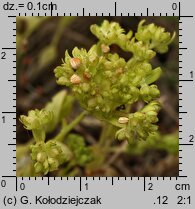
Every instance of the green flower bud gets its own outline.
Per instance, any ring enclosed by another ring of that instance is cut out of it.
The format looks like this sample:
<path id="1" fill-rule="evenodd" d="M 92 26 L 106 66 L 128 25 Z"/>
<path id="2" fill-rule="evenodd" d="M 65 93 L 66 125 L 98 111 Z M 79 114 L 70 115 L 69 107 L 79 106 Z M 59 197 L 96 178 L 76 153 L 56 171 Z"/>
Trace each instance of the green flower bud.
<path id="1" fill-rule="evenodd" d="M 141 112 L 135 112 L 134 114 L 130 114 L 129 117 L 132 118 L 130 117 L 140 120 L 144 120 L 145 119 L 145 115 Z"/>
<path id="2" fill-rule="evenodd" d="M 39 152 L 37 155 L 37 162 L 43 163 L 46 159 L 47 157 L 46 153 L 42 152 Z"/>
<path id="3" fill-rule="evenodd" d="M 47 124 L 51 121 L 53 117 L 52 112 L 47 111 L 43 109 L 44 110 L 40 110 L 36 109 L 35 110 L 31 110 L 28 112 L 28 116 L 22 115 L 20 116 L 20 120 L 24 125 L 25 128 L 29 130 L 44 128 L 46 124 Z"/>
<path id="4" fill-rule="evenodd" d="M 21 115 L 19 120 L 23 123 L 24 127 L 28 130 L 32 130 L 33 135 L 34 139 L 38 142 L 39 141 L 44 141 L 45 139 L 45 131 L 48 125 L 52 122 L 53 118 L 53 113 L 44 109 L 40 110 L 36 109 L 28 112 L 28 116 L 22 115 Z"/>
<path id="5" fill-rule="evenodd" d="M 47 159 L 45 162 L 44 160 L 43 166 L 43 170 L 40 172 L 43 172 L 45 176 L 50 170 L 49 164 Z"/>
<path id="6" fill-rule="evenodd" d="M 149 47 L 145 46 L 143 42 L 141 41 L 140 41 L 138 42 L 133 43 L 130 49 L 133 53 L 135 58 L 139 61 L 149 60 L 153 58 L 156 54 L 153 50 L 147 48 Z"/>
<path id="7" fill-rule="evenodd" d="M 58 84 L 61 85 L 68 85 L 69 81 L 66 77 L 60 77 L 57 81 Z"/>
<path id="8" fill-rule="evenodd" d="M 51 150 L 50 149 L 49 156 L 53 158 L 54 158 L 58 156 L 60 154 L 58 149 L 54 148 Z"/>
<path id="9" fill-rule="evenodd" d="M 91 108 L 95 107 L 96 105 L 96 98 L 92 98 L 88 100 L 88 107 Z"/>
<path id="10" fill-rule="evenodd" d="M 175 36 L 175 33 L 174 33 L 171 38 L 171 34 L 169 32 L 165 32 L 165 29 L 161 27 L 157 27 L 157 26 L 153 24 L 145 25 L 145 26 L 143 25 L 145 21 L 146 20 L 142 20 L 139 24 L 137 34 L 136 32 L 135 36 L 138 41 L 142 41 L 145 43 L 150 45 L 150 49 L 154 49 L 156 51 L 160 53 L 164 53 L 167 52 L 168 48 L 168 46 L 173 40 Z"/>
<path id="11" fill-rule="evenodd" d="M 35 168 L 35 172 L 38 173 L 39 173 L 43 170 L 43 166 L 40 162 L 36 162 L 38 163 L 35 163 L 34 168 Z"/>
<path id="12" fill-rule="evenodd" d="M 35 172 L 38 173 L 42 173 L 46 174 L 51 171 L 56 170 L 58 169 L 59 165 L 69 160 L 72 156 L 72 155 L 69 149 L 64 144 L 50 140 L 46 143 L 42 142 L 36 143 L 35 145 L 31 145 L 30 150 L 31 148 L 31 156 L 34 163 Z"/>
<path id="13" fill-rule="evenodd" d="M 148 111 L 147 114 L 149 116 L 157 116 L 157 112 L 153 111 Z"/>
<path id="14" fill-rule="evenodd" d="M 126 130 L 128 129 L 125 128 L 121 128 L 123 129 L 120 129 L 116 132 L 115 137 L 119 140 L 123 140 L 132 138 L 131 137 L 130 133 L 131 135 L 131 133 Z"/>
<path id="15" fill-rule="evenodd" d="M 90 88 L 90 85 L 87 83 L 83 83 L 81 87 L 84 93 L 85 91 L 85 93 L 89 92 Z"/>
<path id="16" fill-rule="evenodd" d="M 143 101 L 148 102 L 149 102 L 154 99 L 158 98 L 160 96 L 160 92 L 157 87 L 156 85 L 150 85 L 152 86 L 144 85 L 146 86 L 142 86 L 140 89 L 140 95 L 143 100 Z"/>
<path id="17" fill-rule="evenodd" d="M 54 71 L 55 75 L 57 79 L 57 83 L 60 85 L 65 85 L 69 86 L 70 84 L 70 78 L 71 74 L 75 73 L 74 72 L 71 68 L 70 66 L 69 68 L 67 64 L 62 64 L 62 66 L 55 67 L 57 68 Z"/>
<path id="18" fill-rule="evenodd" d="M 123 50 L 127 50 L 127 44 L 129 41 L 132 35 L 132 33 L 130 30 L 127 35 L 124 34 L 124 30 L 119 24 L 119 23 L 113 22 L 109 23 L 107 20 L 104 20 L 101 26 L 96 25 L 92 25 L 90 28 L 91 32 L 103 43 L 106 45 L 116 44 L 120 46 Z"/>
<path id="19" fill-rule="evenodd" d="M 157 131 L 158 126 L 154 125 L 158 120 L 157 115 L 158 111 L 160 110 L 160 106 L 158 102 L 157 101 L 153 101 L 147 105 L 141 110 L 137 112 L 129 114 L 128 121 L 128 123 L 124 123 L 127 125 L 117 131 L 116 136 L 119 140 L 128 139 L 129 143 L 131 143 L 133 139 L 134 140 L 146 140 L 150 134 L 155 133 L 153 132 Z"/>
<path id="20" fill-rule="evenodd" d="M 57 160 L 54 158 L 50 158 L 52 157 L 48 158 L 48 162 L 50 170 L 51 171 L 57 170 L 55 169 L 59 167 L 59 163 L 58 160 Z"/>
<path id="21" fill-rule="evenodd" d="M 92 161 L 93 157 L 92 158 L 92 153 L 89 147 L 88 148 L 85 144 L 84 138 L 80 136 L 74 134 L 70 134 L 69 136 L 68 134 L 67 143 L 68 147 L 70 148 L 73 153 L 73 161 L 74 159 L 76 163 L 81 166 L 84 166 Z"/>

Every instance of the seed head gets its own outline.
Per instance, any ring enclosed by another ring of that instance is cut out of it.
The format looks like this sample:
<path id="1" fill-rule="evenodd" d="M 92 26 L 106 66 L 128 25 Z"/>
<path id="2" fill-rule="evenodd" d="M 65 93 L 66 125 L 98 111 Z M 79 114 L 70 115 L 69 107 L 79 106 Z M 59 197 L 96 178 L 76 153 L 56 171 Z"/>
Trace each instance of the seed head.
<path id="1" fill-rule="evenodd" d="M 78 69 L 79 68 L 81 64 L 81 60 L 78 58 L 71 58 L 70 60 L 70 64 L 73 69 Z"/>

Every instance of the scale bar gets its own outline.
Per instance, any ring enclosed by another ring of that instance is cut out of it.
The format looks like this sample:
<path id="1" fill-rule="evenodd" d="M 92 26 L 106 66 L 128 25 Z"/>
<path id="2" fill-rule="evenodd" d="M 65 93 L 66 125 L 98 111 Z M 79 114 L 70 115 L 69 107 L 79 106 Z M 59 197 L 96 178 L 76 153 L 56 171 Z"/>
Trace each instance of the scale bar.
<path id="1" fill-rule="evenodd" d="M 16 80 L 14 79 L 9 79 L 8 81 L 12 82 L 16 82 Z"/>
<path id="2" fill-rule="evenodd" d="M 7 113 L 10 114 L 8 113 L 13 114 L 11 113 L 15 114 L 17 112 L 1 112 L 3 113 Z"/>
<path id="3" fill-rule="evenodd" d="M 115 17 L 117 14 L 117 5 L 115 1 Z"/>
<path id="4" fill-rule="evenodd" d="M 193 18 L 192 17 L 194 16 L 190 15 L 188 16 L 180 16 L 180 18 L 189 17 Z"/>
<path id="5" fill-rule="evenodd" d="M 16 50 L 16 48 L 2 48 L 2 49 L 6 50 L 10 50 L 8 49 L 13 50 L 11 49 Z"/>
<path id="6" fill-rule="evenodd" d="M 179 1 L 179 19 L 180 21 L 181 13 L 181 6 Z"/>
<path id="7" fill-rule="evenodd" d="M 144 191 L 146 191 L 146 181 L 144 176 Z"/>
<path id="8" fill-rule="evenodd" d="M 187 81 L 191 81 L 192 82 L 194 80 L 190 79 L 189 80 L 187 79 L 181 79 L 183 80 L 178 80 L 182 82 Z"/>
<path id="9" fill-rule="evenodd" d="M 82 189 L 82 181 L 80 176 L 80 185 L 79 183 L 80 187 L 80 192 Z"/>

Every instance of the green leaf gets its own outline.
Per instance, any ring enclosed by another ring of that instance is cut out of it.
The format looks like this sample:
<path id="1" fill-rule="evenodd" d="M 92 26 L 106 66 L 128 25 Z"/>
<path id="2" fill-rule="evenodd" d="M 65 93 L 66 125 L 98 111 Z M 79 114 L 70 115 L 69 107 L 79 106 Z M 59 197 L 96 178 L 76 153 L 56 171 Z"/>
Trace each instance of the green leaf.
<path id="1" fill-rule="evenodd" d="M 149 150 L 153 149 L 162 150 L 166 151 L 171 154 L 178 155 L 179 143 L 178 136 L 178 132 L 176 133 L 166 135 L 162 135 L 158 132 L 149 135 L 146 141 L 140 141 L 136 143 L 129 145 L 127 149 L 127 153 L 131 155 L 140 155 L 144 153 L 147 149 Z"/>
<path id="2" fill-rule="evenodd" d="M 57 56 L 57 51 L 56 46 L 51 45 L 46 47 L 41 51 L 41 52 L 38 57 L 39 57 L 39 61 L 38 65 L 40 69 L 46 68 L 47 67 L 52 63 L 54 62 Z"/>
<path id="3" fill-rule="evenodd" d="M 45 110 L 49 111 L 53 113 L 53 119 L 50 123 L 46 128 L 47 133 L 48 132 L 52 132 L 56 127 L 59 122 L 61 122 L 62 119 L 69 114 L 72 108 L 73 102 L 73 97 L 67 94 L 67 91 L 63 90 L 59 92 L 52 98 L 52 101 L 47 104 L 45 108 Z"/>
<path id="4" fill-rule="evenodd" d="M 151 72 L 145 79 L 146 84 L 148 84 L 148 85 L 156 81 L 157 80 L 158 80 L 162 73 L 162 71 L 160 67 L 157 67 L 157 68 L 151 71 Z"/>

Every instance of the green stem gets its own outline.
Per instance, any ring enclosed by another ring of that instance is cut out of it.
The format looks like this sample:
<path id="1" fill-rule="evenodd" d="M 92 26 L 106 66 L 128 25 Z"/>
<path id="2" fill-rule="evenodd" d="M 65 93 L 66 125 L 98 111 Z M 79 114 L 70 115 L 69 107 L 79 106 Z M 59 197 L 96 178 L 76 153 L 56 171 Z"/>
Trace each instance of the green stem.
<path id="1" fill-rule="evenodd" d="M 62 128 L 60 132 L 58 133 L 54 139 L 54 140 L 62 142 L 63 141 L 65 136 L 81 121 L 88 113 L 85 111 L 83 112 L 75 119 L 69 124 L 67 126 L 67 124 L 63 122 Z"/>
<path id="2" fill-rule="evenodd" d="M 98 153 L 100 154 L 100 157 L 97 157 L 97 155 L 95 155 L 95 159 L 88 167 L 88 169 L 92 172 L 100 168 L 104 165 L 112 143 L 114 139 L 115 131 L 115 129 L 116 127 L 109 123 L 104 122 L 103 125 L 100 138 L 98 144 L 94 146 L 95 150 L 94 148 L 95 153 L 94 151 L 95 154 Z"/>
<path id="3" fill-rule="evenodd" d="M 109 123 L 105 123 L 102 130 L 100 138 L 99 145 L 100 146 L 104 149 L 107 150 L 107 149 L 110 145 L 112 142 L 114 138 L 115 132 L 116 132 L 115 129 L 116 129 L 114 125 L 113 127 L 113 125 Z"/>
<path id="4" fill-rule="evenodd" d="M 33 129 L 32 131 L 33 137 L 37 144 L 38 141 L 39 142 L 44 142 L 46 137 L 45 131 L 42 127 L 42 129 Z"/>

